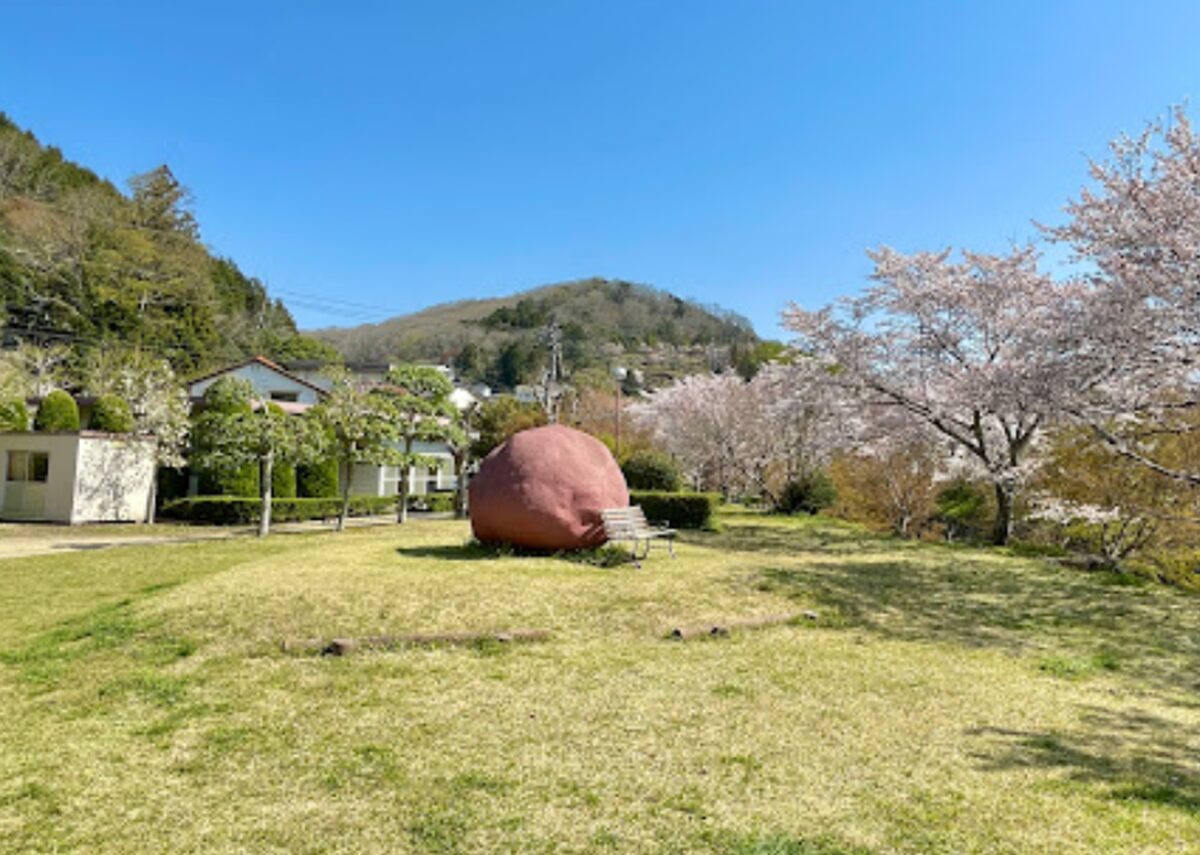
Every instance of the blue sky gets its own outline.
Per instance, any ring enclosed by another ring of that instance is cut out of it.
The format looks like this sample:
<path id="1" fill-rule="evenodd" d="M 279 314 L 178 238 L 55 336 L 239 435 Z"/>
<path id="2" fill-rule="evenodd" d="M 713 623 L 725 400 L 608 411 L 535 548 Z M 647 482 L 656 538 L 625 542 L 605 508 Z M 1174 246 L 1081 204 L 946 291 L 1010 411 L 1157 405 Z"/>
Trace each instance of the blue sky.
<path id="1" fill-rule="evenodd" d="M 778 313 L 790 299 L 812 308 L 861 287 L 869 268 L 862 249 L 886 243 L 906 251 L 962 245 L 993 251 L 1035 235 L 1030 220 L 1052 221 L 1085 181 L 1087 156 L 1102 156 L 1107 139 L 1140 126 L 1200 90 L 1200 2 L 858 3 L 734 2 L 143 3 L 0 0 L 0 110 L 116 183 L 165 161 L 192 190 L 205 241 L 284 297 L 303 327 L 364 322 L 447 300 L 506 293 L 548 282 L 598 275 L 631 279 L 742 312 L 766 335 L 779 335 Z"/>

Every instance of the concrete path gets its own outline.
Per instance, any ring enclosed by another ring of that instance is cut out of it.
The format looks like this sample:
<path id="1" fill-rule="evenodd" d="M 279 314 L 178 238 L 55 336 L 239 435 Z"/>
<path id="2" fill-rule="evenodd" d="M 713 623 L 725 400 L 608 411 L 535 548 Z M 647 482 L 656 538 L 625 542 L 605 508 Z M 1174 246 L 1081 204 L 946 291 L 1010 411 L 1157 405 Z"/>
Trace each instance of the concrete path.
<path id="1" fill-rule="evenodd" d="M 111 526 L 100 524 L 74 527 L 38 524 L 0 523 L 0 561 L 31 556 L 106 549 L 115 547 L 152 544 L 171 544 L 253 537 L 257 534 L 256 528 L 243 527 L 191 526 L 170 523 L 156 526 L 118 525 Z M 272 534 L 291 534 L 334 530 L 336 523 L 320 520 L 280 523 L 272 526 Z M 356 528 L 397 524 L 393 515 L 369 517 L 355 517 L 347 520 L 347 528 Z"/>

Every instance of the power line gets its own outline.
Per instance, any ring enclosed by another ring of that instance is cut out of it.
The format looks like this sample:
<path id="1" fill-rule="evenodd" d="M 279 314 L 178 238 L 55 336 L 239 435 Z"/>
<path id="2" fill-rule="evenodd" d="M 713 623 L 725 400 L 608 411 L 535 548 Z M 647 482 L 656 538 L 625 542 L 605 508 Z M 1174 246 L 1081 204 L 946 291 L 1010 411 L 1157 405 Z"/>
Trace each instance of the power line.
<path id="1" fill-rule="evenodd" d="M 406 313 L 401 308 L 344 299 L 288 289 L 273 289 L 276 294 L 282 295 L 292 302 L 312 308 L 321 309 L 333 314 L 388 317 Z"/>

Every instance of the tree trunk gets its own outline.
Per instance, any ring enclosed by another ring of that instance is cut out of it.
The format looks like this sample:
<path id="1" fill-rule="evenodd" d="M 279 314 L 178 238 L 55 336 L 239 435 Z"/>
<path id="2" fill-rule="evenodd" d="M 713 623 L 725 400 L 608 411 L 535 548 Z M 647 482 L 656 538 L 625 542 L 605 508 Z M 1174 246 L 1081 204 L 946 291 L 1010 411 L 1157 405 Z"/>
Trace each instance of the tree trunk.
<path id="1" fill-rule="evenodd" d="M 397 520 L 401 525 L 407 521 L 409 489 L 409 480 L 411 472 L 411 467 L 407 464 L 400 466 L 400 479 L 398 499 Z"/>
<path id="2" fill-rule="evenodd" d="M 466 462 L 467 456 L 465 450 L 460 450 L 454 455 L 456 481 L 454 511 L 456 519 L 463 519 L 466 515 Z"/>
<path id="3" fill-rule="evenodd" d="M 409 489 L 409 482 L 412 468 L 411 463 L 412 438 L 410 436 L 405 438 L 405 461 L 400 468 L 400 487 L 397 516 L 398 523 L 403 524 L 407 522 Z"/>
<path id="4" fill-rule="evenodd" d="M 155 468 L 155 474 L 152 480 L 150 487 L 147 505 L 146 520 L 146 524 L 151 525 L 155 523 L 156 515 L 157 492 L 158 470 L 157 462 Z"/>
<path id="5" fill-rule="evenodd" d="M 269 452 L 260 458 L 260 488 L 261 506 L 258 536 L 265 537 L 269 534 L 271 521 L 272 501 L 273 452 Z"/>
<path id="6" fill-rule="evenodd" d="M 1013 500 L 1014 489 L 1010 485 L 999 483 L 994 485 L 997 507 L 992 536 L 993 545 L 1004 546 L 1010 538 L 1012 526 Z"/>
<path id="7" fill-rule="evenodd" d="M 339 513 L 336 529 L 338 531 L 344 530 L 349 511 L 350 497 L 350 484 L 352 472 L 352 462 L 349 460 L 342 460 L 340 467 L 343 476 L 342 480 L 341 507 Z"/>

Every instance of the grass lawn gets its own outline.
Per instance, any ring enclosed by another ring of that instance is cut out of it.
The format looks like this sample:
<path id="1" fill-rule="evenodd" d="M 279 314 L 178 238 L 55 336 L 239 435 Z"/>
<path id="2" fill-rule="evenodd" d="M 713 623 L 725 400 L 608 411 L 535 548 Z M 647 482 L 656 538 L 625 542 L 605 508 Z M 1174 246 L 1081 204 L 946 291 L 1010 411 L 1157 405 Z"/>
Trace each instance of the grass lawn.
<path id="1" fill-rule="evenodd" d="M 985 551 L 898 543 L 826 521 L 793 521 L 729 514 L 722 533 L 688 535 L 675 562 L 658 552 L 642 569 L 596 567 L 553 558 L 485 557 L 466 547 L 467 525 L 451 521 L 253 540 L 128 547 L 0 562 L 0 846 L 4 852 L 710 852 L 719 853 L 1200 852 L 1200 597 Z M 551 641 L 521 645 L 407 649 L 327 658 L 282 653 L 283 638 L 507 627 L 548 628 Z M 682 643 L 662 638 L 673 625 L 803 610 L 818 619 Z"/>

